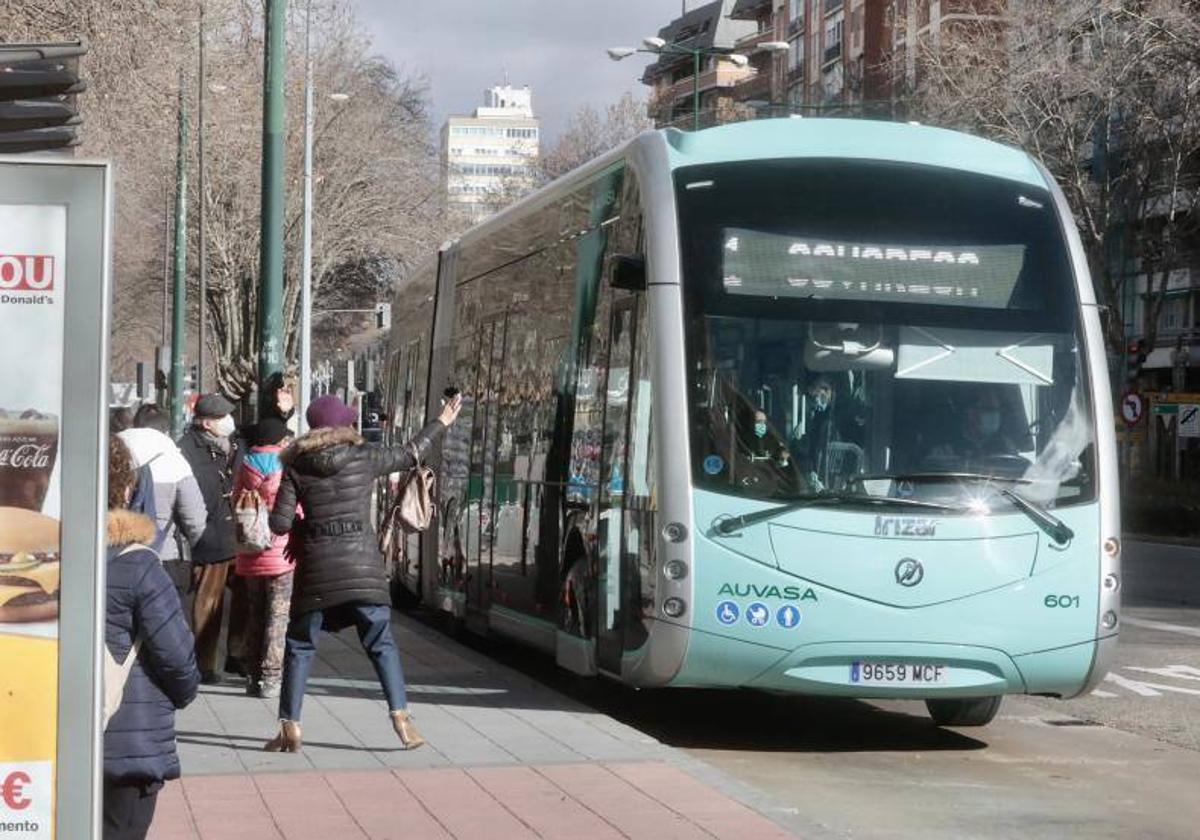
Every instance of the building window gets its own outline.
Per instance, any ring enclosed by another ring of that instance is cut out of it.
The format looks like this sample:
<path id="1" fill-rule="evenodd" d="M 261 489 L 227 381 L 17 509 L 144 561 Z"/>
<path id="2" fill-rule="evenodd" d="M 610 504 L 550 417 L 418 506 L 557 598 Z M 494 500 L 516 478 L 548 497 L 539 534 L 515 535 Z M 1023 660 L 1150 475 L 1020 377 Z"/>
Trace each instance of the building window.
<path id="1" fill-rule="evenodd" d="M 825 23 L 823 62 L 828 63 L 840 58 L 842 54 L 842 46 L 844 27 L 844 16 L 839 14 Z"/>
<path id="2" fill-rule="evenodd" d="M 1175 295 L 1164 301 L 1160 310 L 1158 329 L 1160 333 L 1171 333 L 1178 332 L 1187 327 L 1188 299 L 1186 295 Z"/>

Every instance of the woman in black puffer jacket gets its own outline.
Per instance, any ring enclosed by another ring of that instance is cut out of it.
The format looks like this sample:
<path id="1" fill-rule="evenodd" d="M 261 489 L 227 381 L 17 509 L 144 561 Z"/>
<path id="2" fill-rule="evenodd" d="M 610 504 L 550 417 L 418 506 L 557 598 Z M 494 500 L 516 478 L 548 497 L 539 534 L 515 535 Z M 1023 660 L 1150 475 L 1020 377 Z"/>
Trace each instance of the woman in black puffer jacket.
<path id="1" fill-rule="evenodd" d="M 128 449 L 115 435 L 109 441 L 109 509 L 107 522 L 106 645 L 117 663 L 125 662 L 138 635 L 143 639 L 124 688 L 121 703 L 104 732 L 103 837 L 107 840 L 139 840 L 146 836 L 153 817 L 157 795 L 165 781 L 180 777 L 180 764 L 176 750 L 175 713 L 195 699 L 201 678 L 194 655 L 194 642 L 173 583 L 155 552 L 144 547 L 156 537 L 155 524 L 145 516 L 123 509 L 130 498 L 136 475 Z"/>
<path id="2" fill-rule="evenodd" d="M 269 523 L 275 534 L 293 533 L 293 544 L 298 546 L 290 622 L 287 630 L 279 711 L 280 733 L 264 746 L 269 751 L 297 751 L 301 743 L 300 715 L 303 697 L 320 630 L 356 626 L 361 643 L 371 659 L 388 702 L 392 724 L 403 745 L 410 750 L 425 743 L 413 725 L 407 707 L 402 669 L 390 626 L 390 595 L 383 562 L 371 523 L 372 495 L 377 478 L 414 467 L 414 446 L 423 462 L 458 415 L 462 399 L 456 396 L 446 404 L 439 419 L 428 425 L 407 446 L 390 448 L 369 445 L 352 429 L 358 414 L 334 396 L 324 396 L 311 403 L 305 416 L 312 431 L 296 440 L 283 454 L 284 472 Z"/>

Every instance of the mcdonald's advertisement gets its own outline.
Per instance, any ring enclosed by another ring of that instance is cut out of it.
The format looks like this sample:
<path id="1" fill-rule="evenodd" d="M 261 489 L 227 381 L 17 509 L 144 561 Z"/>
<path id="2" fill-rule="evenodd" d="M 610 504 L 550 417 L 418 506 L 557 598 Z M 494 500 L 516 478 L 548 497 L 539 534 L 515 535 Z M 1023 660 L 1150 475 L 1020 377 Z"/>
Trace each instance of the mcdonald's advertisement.
<path id="1" fill-rule="evenodd" d="M 54 837 L 54 792 L 57 731 L 61 489 L 60 485 L 59 442 L 63 395 L 63 333 L 67 214 L 65 205 L 0 204 L 0 381 L 0 837 L 27 840 Z"/>

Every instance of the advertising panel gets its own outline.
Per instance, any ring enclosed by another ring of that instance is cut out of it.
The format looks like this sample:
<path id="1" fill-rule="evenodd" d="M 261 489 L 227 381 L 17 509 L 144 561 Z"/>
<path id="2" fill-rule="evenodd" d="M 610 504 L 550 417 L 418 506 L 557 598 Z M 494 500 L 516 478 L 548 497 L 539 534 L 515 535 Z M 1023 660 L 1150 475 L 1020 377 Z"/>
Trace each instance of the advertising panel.
<path id="1" fill-rule="evenodd" d="M 0 358 L 5 359 L 0 369 L 0 663 L 0 677 L 0 836 L 28 840 L 54 837 L 54 784 L 57 730 L 61 480 L 58 458 L 63 394 L 63 344 L 67 222 L 66 206 L 0 204 Z"/>

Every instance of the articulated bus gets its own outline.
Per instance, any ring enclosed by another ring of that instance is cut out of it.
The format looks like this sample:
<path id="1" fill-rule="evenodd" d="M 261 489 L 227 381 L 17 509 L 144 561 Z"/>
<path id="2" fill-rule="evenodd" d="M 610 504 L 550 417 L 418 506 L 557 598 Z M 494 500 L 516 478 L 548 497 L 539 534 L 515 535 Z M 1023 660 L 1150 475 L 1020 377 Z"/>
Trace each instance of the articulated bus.
<path id="1" fill-rule="evenodd" d="M 1078 696 L 1101 680 L 1117 640 L 1120 539 L 1114 435 L 1100 317 L 1081 245 L 1065 199 L 1046 170 L 1022 151 L 959 133 L 916 125 L 848 120 L 787 119 L 750 122 L 695 132 L 647 131 L 447 243 L 396 289 L 387 386 L 390 439 L 403 440 L 438 412 L 445 388 L 461 389 L 465 405 L 441 452 L 438 519 L 428 533 L 409 536 L 392 559 L 395 596 L 451 613 L 469 628 L 511 637 L 547 651 L 564 668 L 641 687 L 731 687 L 839 697 L 921 699 L 941 725 L 986 725 L 1006 694 Z"/>

